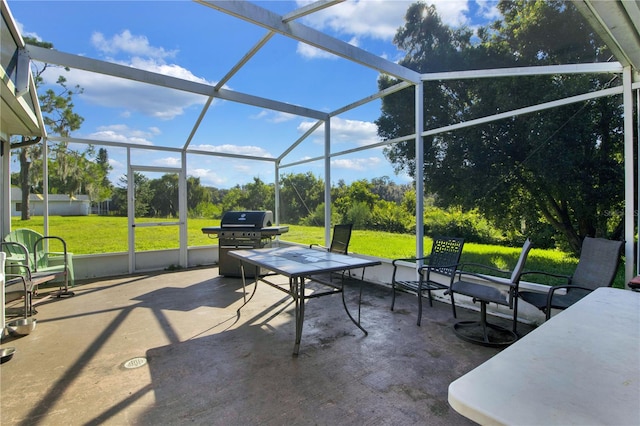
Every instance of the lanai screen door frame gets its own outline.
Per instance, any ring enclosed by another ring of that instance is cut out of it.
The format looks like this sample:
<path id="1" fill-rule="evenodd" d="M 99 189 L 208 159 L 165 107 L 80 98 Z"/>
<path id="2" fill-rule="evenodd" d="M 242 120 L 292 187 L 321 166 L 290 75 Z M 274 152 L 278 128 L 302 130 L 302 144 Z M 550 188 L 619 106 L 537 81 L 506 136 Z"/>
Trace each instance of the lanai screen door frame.
<path id="1" fill-rule="evenodd" d="M 136 273 L 135 227 L 179 226 L 179 265 L 184 268 L 188 267 L 187 242 L 187 195 L 186 172 L 186 154 L 182 154 L 181 168 L 140 165 L 135 165 L 131 164 L 131 148 L 127 148 L 127 174 L 128 246 L 129 273 Z M 177 222 L 173 221 L 166 221 L 135 223 L 135 188 L 134 173 L 138 171 L 141 172 L 164 173 L 178 174 L 178 207 L 179 213 Z"/>

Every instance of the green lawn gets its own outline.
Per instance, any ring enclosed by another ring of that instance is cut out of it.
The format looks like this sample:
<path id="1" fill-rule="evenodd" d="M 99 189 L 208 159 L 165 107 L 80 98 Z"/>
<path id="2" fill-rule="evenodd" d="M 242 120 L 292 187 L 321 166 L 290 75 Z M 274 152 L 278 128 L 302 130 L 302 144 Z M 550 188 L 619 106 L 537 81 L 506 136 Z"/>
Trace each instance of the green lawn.
<path id="1" fill-rule="evenodd" d="M 50 234 L 61 236 L 66 240 L 69 251 L 78 254 L 89 254 L 128 251 L 127 217 L 83 216 L 66 217 L 52 216 L 49 220 Z M 359 230 L 354 230 L 349 249 L 352 252 L 390 259 L 408 257 L 412 257 L 415 252 L 415 239 L 413 235 Z M 468 243 L 464 246 L 461 262 L 480 263 L 504 269 L 513 268 L 520 253 L 520 247 L 511 248 L 499 246 Z M 525 270 L 552 271 L 558 273 L 571 274 L 577 263 L 577 258 L 556 250 L 543 250 L 534 248 L 529 255 Z M 136 227 L 136 250 L 143 251 L 178 247 L 179 235 L 177 226 L 164 226 L 160 227 Z M 319 227 L 289 226 L 289 232 L 282 236 L 281 240 L 307 244 L 315 243 L 324 244 L 324 229 Z M 217 244 L 217 239 L 209 237 L 201 232 L 202 227 L 219 225 L 219 221 L 208 219 L 188 219 L 188 246 L 197 246 Z M 17 218 L 12 219 L 12 228 L 29 228 L 43 233 L 43 217 L 35 217 L 28 221 L 22 221 Z M 616 278 L 615 287 L 624 287 L 624 267 L 622 263 Z M 430 252 L 431 238 L 425 238 L 425 253 Z M 146 219 L 141 222 L 152 220 Z"/>

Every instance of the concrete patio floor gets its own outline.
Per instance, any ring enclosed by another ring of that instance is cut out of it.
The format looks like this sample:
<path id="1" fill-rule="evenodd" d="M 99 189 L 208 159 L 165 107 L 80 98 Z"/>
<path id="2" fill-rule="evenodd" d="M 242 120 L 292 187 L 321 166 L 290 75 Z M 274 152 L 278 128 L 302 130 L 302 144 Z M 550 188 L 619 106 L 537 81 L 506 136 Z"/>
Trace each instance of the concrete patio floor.
<path id="1" fill-rule="evenodd" d="M 174 425 L 186 423 L 208 425 L 412 425 L 461 425 L 473 423 L 455 412 L 447 403 L 448 384 L 496 354 L 499 350 L 466 343 L 453 335 L 451 306 L 437 302 L 430 309 L 426 300 L 421 327 L 416 326 L 417 305 L 415 296 L 399 295 L 395 311 L 390 312 L 391 289 L 376 285 L 365 284 L 362 307 L 362 323 L 369 333 L 366 337 L 347 317 L 338 294 L 307 301 L 300 356 L 292 357 L 295 332 L 293 304 L 289 296 L 265 285 L 260 285 L 254 298 L 237 313 L 243 302 L 241 279 L 220 277 L 216 267 L 111 278 L 75 286 L 75 297 L 47 301 L 37 305 L 37 327 L 29 336 L 4 338 L 1 347 L 16 347 L 15 357 L 1 365 L 1 425 L 76 425 L 109 424 Z M 350 284 L 345 291 L 352 313 L 357 306 L 357 287 Z M 477 319 L 478 313 L 459 309 L 459 319 Z M 519 329 L 525 333 L 529 328 L 523 325 Z"/>

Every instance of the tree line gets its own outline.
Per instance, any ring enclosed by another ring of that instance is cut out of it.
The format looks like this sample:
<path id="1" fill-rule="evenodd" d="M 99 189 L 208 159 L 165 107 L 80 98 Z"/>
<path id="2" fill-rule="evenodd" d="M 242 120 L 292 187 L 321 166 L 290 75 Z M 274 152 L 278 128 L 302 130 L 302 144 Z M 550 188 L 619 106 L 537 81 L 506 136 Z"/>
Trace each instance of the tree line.
<path id="1" fill-rule="evenodd" d="M 358 180 L 348 184 L 342 180 L 331 187 L 332 211 L 331 223 L 352 223 L 356 229 L 360 229 L 399 233 L 415 233 L 416 192 L 412 184 L 396 184 L 387 176 L 378 178 Z M 228 211 L 261 210 L 275 210 L 275 185 L 254 177 L 252 182 L 227 189 L 203 186 L 198 177 L 187 177 L 187 205 L 189 217 L 219 219 Z M 465 238 L 469 242 L 518 244 L 519 230 L 498 229 L 475 210 L 465 212 L 458 208 L 443 209 L 436 206 L 434 195 L 425 198 L 424 231 L 426 235 L 453 235 Z M 325 226 L 324 181 L 311 172 L 294 174 L 283 174 L 280 183 L 280 223 L 313 226 Z M 166 174 L 157 179 L 151 179 L 136 171 L 134 175 L 135 207 L 136 217 L 178 217 L 178 174 Z M 127 216 L 127 179 L 121 178 L 119 187 L 114 188 L 111 202 L 112 214 Z"/>

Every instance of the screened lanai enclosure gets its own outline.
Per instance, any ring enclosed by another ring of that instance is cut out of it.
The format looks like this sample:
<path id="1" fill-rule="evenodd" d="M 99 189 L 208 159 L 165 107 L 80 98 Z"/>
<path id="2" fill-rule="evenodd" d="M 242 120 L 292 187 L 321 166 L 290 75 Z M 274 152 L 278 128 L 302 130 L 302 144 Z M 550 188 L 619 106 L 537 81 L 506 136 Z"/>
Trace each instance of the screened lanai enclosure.
<path id="1" fill-rule="evenodd" d="M 95 58 L 85 52 L 64 51 L 52 38 L 55 49 L 28 44 L 10 10 L 11 2 L 2 0 L 2 137 L 0 233 L 5 236 L 11 229 L 11 194 L 12 152 L 27 145 L 40 146 L 45 158 L 54 145 L 105 148 L 122 169 L 128 191 L 127 253 L 87 254 L 76 259 L 76 279 L 137 272 L 173 264 L 184 267 L 214 261 L 215 253 L 211 247 L 190 247 L 187 229 L 187 180 L 196 163 L 229 179 L 231 168 L 244 167 L 245 173 L 275 183 L 275 224 L 279 224 L 281 178 L 285 173 L 313 171 L 324 178 L 325 241 L 331 240 L 331 184 L 335 172 L 334 163 L 405 141 L 415 142 L 415 193 L 424 194 L 423 137 L 603 97 L 619 96 L 624 105 L 625 229 L 626 280 L 637 274 L 635 256 L 635 195 L 638 189 L 633 145 L 638 126 L 632 119 L 640 99 L 640 4 L 635 1 L 607 1 L 577 0 L 573 3 L 616 56 L 606 63 L 557 64 L 552 66 L 499 69 L 477 69 L 424 75 L 305 24 L 305 18 L 350 1 L 314 1 L 296 9 L 294 2 L 212 1 L 145 3 L 150 8 L 171 6 L 173 11 L 188 10 L 197 20 L 168 15 L 158 26 L 159 31 L 192 32 L 191 47 L 210 59 L 206 68 L 194 70 L 200 77 L 185 72 L 190 64 L 166 66 L 152 72 L 146 63 L 123 64 L 107 57 Z M 497 79 L 503 77 L 587 74 L 618 76 L 621 84 L 601 90 L 485 116 L 439 128 L 424 128 L 423 82 L 438 80 Z M 81 93 L 84 98 L 91 99 L 112 91 L 115 104 L 104 106 L 104 118 L 113 114 L 109 108 L 126 112 L 132 97 L 144 97 L 151 117 L 146 123 L 149 134 L 138 134 L 124 141 L 105 125 L 92 133 L 72 132 L 67 135 L 47 134 L 31 67 L 45 64 L 68 69 L 81 87 L 83 81 L 100 79 L 101 84 Z M 343 127 L 367 109 L 371 126 L 379 113 L 380 99 L 405 89 L 415 93 L 415 131 L 393 140 L 354 141 L 344 136 Z M 153 177 L 172 175 L 178 182 L 174 218 L 160 221 L 144 220 L 135 213 L 135 174 Z M 299 61 L 299 68 L 278 68 L 279 59 L 306 47 L 345 65 L 350 72 L 318 76 L 311 62 Z M 301 124 L 293 131 L 280 131 L 247 119 L 244 125 L 226 125 L 222 112 L 247 117 L 267 115 L 274 121 L 296 117 Z M 163 254 L 147 254 L 136 243 L 152 236 L 158 226 L 174 228 L 175 245 Z M 79 1 L 59 4 L 60 31 L 73 31 L 87 22 L 73 22 L 74 8 L 93 7 Z M 416 257 L 423 255 L 423 197 L 416 197 Z M 48 224 L 48 165 L 43 162 L 42 177 L 45 233 L 56 233 Z M 140 17 L 127 14 L 127 2 L 117 3 L 118 14 L 94 19 L 121 19 L 123 28 Z M 326 96 L 312 100 L 291 94 L 304 94 L 308 85 L 321 86 Z M 399 83 L 380 92 L 376 86 L 380 75 L 394 77 Z M 352 82 L 353 93 L 335 93 L 337 81 Z M 155 106 L 169 99 L 180 100 L 160 116 Z M 267 65 L 280 73 L 277 80 L 262 74 Z M 150 142 L 153 132 L 164 134 L 162 141 Z M 367 13 L 367 2 L 359 1 L 359 13 Z M 286 99 L 277 89 L 287 87 Z M 219 55 L 232 49 L 233 55 Z"/>

